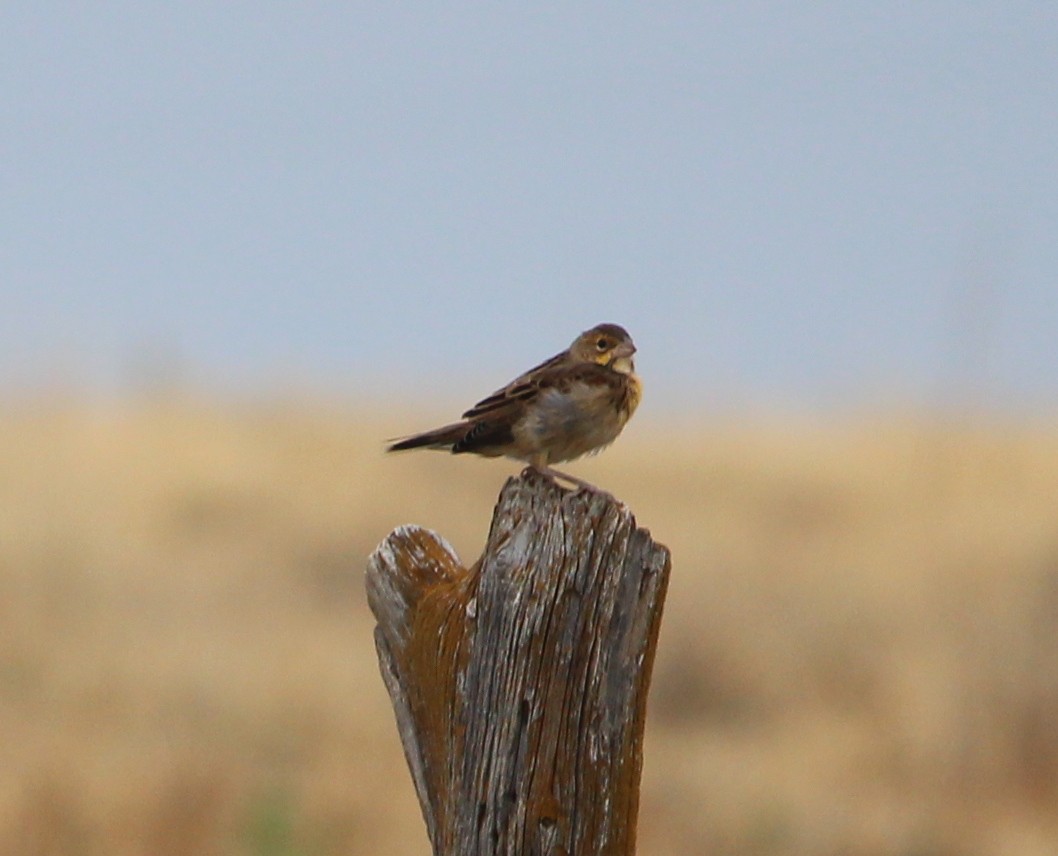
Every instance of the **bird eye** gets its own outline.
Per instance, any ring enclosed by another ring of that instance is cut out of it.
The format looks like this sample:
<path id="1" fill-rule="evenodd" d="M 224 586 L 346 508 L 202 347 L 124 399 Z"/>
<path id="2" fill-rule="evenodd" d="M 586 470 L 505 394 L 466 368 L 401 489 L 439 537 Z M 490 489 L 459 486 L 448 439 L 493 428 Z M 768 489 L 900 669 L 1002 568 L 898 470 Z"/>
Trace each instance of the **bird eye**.
<path id="1" fill-rule="evenodd" d="M 608 341 L 604 338 L 599 338 L 596 343 L 596 347 L 600 352 L 606 350 L 608 346 Z"/>

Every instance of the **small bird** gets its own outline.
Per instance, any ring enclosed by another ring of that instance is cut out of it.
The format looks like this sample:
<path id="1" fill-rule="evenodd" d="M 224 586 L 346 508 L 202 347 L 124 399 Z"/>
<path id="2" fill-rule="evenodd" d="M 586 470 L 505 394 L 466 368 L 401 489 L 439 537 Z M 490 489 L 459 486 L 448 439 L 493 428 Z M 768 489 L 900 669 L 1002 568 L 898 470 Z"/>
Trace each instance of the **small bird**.
<path id="1" fill-rule="evenodd" d="M 461 421 L 398 440 L 387 448 L 391 452 L 420 448 L 447 450 L 455 454 L 473 453 L 488 457 L 504 456 L 525 462 L 540 472 L 594 490 L 592 485 L 551 468 L 551 464 L 565 462 L 603 449 L 616 439 L 640 402 L 642 385 L 634 370 L 635 347 L 629 334 L 619 325 L 604 322 L 579 335 L 567 349 L 521 375 L 463 413 Z"/>

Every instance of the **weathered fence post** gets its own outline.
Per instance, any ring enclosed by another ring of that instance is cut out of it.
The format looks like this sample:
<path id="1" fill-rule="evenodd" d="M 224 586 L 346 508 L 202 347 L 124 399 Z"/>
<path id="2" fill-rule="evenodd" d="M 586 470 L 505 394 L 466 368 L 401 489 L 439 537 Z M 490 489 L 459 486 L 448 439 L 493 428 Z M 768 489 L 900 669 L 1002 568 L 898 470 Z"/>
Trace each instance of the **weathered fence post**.
<path id="1" fill-rule="evenodd" d="M 670 565 L 668 549 L 655 543 L 624 506 L 606 494 L 565 490 L 531 469 L 503 486 L 484 553 L 474 566 L 466 570 L 445 541 L 427 530 L 405 525 L 391 533 L 370 558 L 367 574 L 368 599 L 378 623 L 375 633 L 378 655 L 435 856 L 485 856 L 539 854 L 574 856 L 623 856 L 634 853 L 646 699 Z"/>

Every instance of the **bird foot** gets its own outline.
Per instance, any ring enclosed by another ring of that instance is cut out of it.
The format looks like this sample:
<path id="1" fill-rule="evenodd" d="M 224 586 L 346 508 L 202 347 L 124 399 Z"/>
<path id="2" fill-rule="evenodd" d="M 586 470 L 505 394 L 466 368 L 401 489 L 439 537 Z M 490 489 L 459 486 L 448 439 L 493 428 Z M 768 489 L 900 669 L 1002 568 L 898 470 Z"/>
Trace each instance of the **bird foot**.
<path id="1" fill-rule="evenodd" d="M 585 481 L 547 466 L 533 465 L 532 463 L 529 468 L 544 476 L 556 481 L 563 481 L 575 486 L 575 489 L 583 489 L 595 493 L 607 493 L 594 485 Z"/>

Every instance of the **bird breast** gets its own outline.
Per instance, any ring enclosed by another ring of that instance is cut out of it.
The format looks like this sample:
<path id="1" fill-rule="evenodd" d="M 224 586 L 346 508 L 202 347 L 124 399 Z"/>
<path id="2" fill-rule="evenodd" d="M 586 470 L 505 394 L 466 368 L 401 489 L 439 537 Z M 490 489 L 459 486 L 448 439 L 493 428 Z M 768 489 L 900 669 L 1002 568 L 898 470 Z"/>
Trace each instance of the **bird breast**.
<path id="1" fill-rule="evenodd" d="M 635 403 L 628 401 L 624 383 L 617 388 L 609 384 L 587 383 L 576 383 L 564 390 L 552 387 L 541 391 L 514 432 L 517 444 L 527 460 L 535 455 L 546 454 L 548 464 L 568 461 L 599 450 L 613 442 L 620 433 L 638 400 L 638 395 L 633 394 Z"/>

